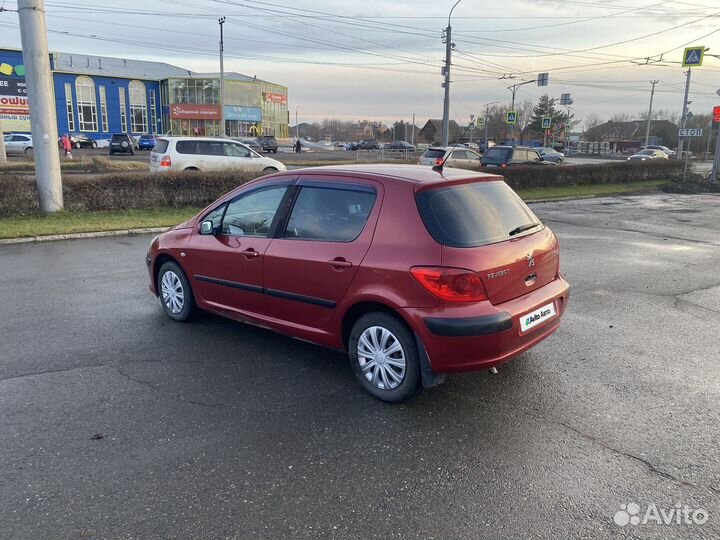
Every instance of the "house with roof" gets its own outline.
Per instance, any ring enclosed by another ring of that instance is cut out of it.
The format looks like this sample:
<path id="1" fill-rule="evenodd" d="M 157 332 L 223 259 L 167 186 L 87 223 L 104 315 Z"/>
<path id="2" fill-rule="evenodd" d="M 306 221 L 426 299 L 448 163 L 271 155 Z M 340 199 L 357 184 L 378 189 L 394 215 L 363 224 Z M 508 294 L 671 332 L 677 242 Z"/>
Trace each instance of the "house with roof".
<path id="1" fill-rule="evenodd" d="M 585 132 L 584 139 L 590 142 L 625 143 L 644 143 L 647 126 L 647 120 L 637 120 L 619 122 L 609 121 L 592 128 Z M 672 146 L 677 145 L 677 138 L 678 126 L 667 120 L 651 120 L 649 144 Z"/>

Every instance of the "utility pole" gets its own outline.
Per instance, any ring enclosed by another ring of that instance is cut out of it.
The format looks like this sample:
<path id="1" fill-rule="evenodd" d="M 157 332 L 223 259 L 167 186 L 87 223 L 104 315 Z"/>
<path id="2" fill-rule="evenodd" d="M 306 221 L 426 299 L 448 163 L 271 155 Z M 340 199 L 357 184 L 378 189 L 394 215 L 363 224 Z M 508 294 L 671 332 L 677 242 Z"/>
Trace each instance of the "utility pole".
<path id="1" fill-rule="evenodd" d="M 26 82 L 30 107 L 30 116 L 36 179 L 41 210 L 49 213 L 63 210 L 63 198 L 58 146 L 58 134 L 52 77 L 48 50 L 44 0 L 17 0 L 24 64 L 26 69 Z"/>
<path id="2" fill-rule="evenodd" d="M 686 83 L 683 102 L 683 109 L 681 121 L 682 124 L 681 128 L 685 129 L 687 124 L 688 102 L 689 90 L 691 78 L 691 68 L 688 67 L 686 74 Z M 684 138 L 680 138 L 678 142 L 678 150 L 677 155 L 681 160 L 683 156 Z M 687 159 L 686 164 L 683 176 L 684 179 L 687 175 Z"/>
<path id="3" fill-rule="evenodd" d="M 296 106 L 295 114 L 296 122 L 296 139 L 300 140 L 299 135 L 299 129 L 298 116 L 298 112 L 299 106 Z"/>
<path id="4" fill-rule="evenodd" d="M 488 149 L 488 137 L 489 115 L 489 106 L 492 105 L 499 103 L 497 102 L 491 102 L 485 104 L 486 113 L 485 114 L 485 130 L 484 139 L 485 149 L 483 153 L 487 151 Z"/>
<path id="5" fill-rule="evenodd" d="M 506 88 L 511 91 L 512 95 L 511 107 L 510 111 L 515 111 L 515 104 L 516 94 L 519 87 L 527 84 L 536 83 L 536 79 L 515 84 Z M 512 146 L 516 145 L 514 134 L 515 128 L 515 124 L 511 124 L 511 136 Z"/>
<path id="6" fill-rule="evenodd" d="M 448 18 L 448 25 L 445 30 L 444 36 L 446 47 L 445 66 L 444 64 L 443 73 L 445 77 L 443 85 L 444 91 L 442 134 L 442 139 L 441 143 L 443 147 L 447 147 L 449 143 L 449 120 L 450 98 L 450 69 L 453 45 L 451 37 L 451 16 L 454 9 L 459 4 L 461 0 L 457 0 L 451 9 Z"/>
<path id="7" fill-rule="evenodd" d="M 414 139 L 415 135 L 415 113 L 413 113 L 412 120 L 411 140 L 411 144 L 414 145 L 415 143 Z"/>
<path id="8" fill-rule="evenodd" d="M 226 134 L 224 103 L 224 51 L 223 26 L 226 20 L 225 16 L 218 19 L 220 30 L 219 55 L 220 65 L 220 97 L 221 119 L 221 126 L 220 135 L 225 138 Z"/>
<path id="9" fill-rule="evenodd" d="M 652 111 L 653 102 L 655 86 L 659 81 L 658 80 L 654 80 L 650 82 L 652 86 L 650 100 L 649 111 L 647 121 L 645 140 L 645 146 L 647 147 L 649 143 L 650 127 L 651 127 Z"/>

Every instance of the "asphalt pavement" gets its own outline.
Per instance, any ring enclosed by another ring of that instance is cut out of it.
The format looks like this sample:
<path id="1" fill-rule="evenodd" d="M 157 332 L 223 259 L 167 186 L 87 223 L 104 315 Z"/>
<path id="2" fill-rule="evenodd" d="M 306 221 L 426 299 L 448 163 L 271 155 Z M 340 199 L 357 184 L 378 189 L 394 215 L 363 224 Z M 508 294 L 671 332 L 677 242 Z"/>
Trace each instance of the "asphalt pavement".
<path id="1" fill-rule="evenodd" d="M 356 385 L 344 355 L 207 314 L 189 325 L 171 322 L 148 291 L 144 255 L 151 238 L 144 236 L 0 246 L 0 539 L 438 538 L 507 539 L 720 538 L 720 375 L 718 326 L 720 322 L 720 197 L 653 195 L 537 204 L 535 210 L 561 237 L 563 269 L 574 288 L 561 330 L 537 347 L 501 367 L 497 376 L 485 372 L 457 375 L 403 405 L 393 406 L 374 400 Z M 674 522 L 678 505 L 696 519 L 689 524 Z"/>

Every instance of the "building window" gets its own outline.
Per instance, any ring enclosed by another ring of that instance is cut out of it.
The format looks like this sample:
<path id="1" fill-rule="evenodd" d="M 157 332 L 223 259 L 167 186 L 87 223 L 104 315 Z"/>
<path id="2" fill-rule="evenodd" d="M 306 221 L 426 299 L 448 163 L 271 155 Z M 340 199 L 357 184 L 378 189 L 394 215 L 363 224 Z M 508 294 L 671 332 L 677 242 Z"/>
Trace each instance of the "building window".
<path id="1" fill-rule="evenodd" d="M 157 119 L 156 95 L 154 90 L 150 90 L 149 94 L 150 98 L 151 122 L 151 132 L 153 129 L 155 133 L 160 133 L 159 124 L 158 126 Z"/>
<path id="2" fill-rule="evenodd" d="M 120 109 L 121 131 L 125 134 L 127 131 L 127 127 L 126 102 L 125 87 L 119 87 L 119 101 Z"/>
<path id="3" fill-rule="evenodd" d="M 100 101 L 102 121 L 102 130 L 105 132 L 109 132 L 109 120 L 107 104 L 106 91 L 105 86 L 100 86 L 99 89 Z"/>
<path id="4" fill-rule="evenodd" d="M 79 127 L 80 131 L 97 131 L 98 127 L 97 118 L 97 110 L 95 92 L 95 85 L 93 81 L 90 77 L 83 76 L 76 78 L 76 93 Z"/>
<path id="5" fill-rule="evenodd" d="M 129 83 L 130 103 L 131 131 L 134 133 L 144 133 L 148 131 L 147 126 L 147 106 L 146 89 L 144 83 L 134 80 Z"/>
<path id="6" fill-rule="evenodd" d="M 72 93 L 72 86 L 69 82 L 64 84 L 66 104 L 67 120 L 68 130 L 72 132 L 75 128 L 74 111 Z"/>

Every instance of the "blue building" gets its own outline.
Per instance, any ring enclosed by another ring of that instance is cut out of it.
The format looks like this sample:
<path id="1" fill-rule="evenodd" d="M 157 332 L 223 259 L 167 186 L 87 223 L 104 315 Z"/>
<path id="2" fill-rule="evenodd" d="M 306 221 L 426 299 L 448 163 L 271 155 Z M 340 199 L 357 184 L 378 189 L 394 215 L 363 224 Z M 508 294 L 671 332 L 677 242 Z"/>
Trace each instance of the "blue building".
<path id="1" fill-rule="evenodd" d="M 287 87 L 235 73 L 227 73 L 224 100 L 219 94 L 219 74 L 199 74 L 165 63 L 63 53 L 51 53 L 50 58 L 59 133 L 82 133 L 93 139 L 106 139 L 113 133 L 127 133 L 135 135 L 146 133 L 170 133 L 180 135 L 220 135 L 221 108 L 225 115 L 225 132 L 232 136 L 270 134 L 286 138 L 288 122 Z M 13 49 L 0 49 L 0 120 L 4 132 L 30 132 L 29 106 L 25 84 L 22 51 Z"/>

